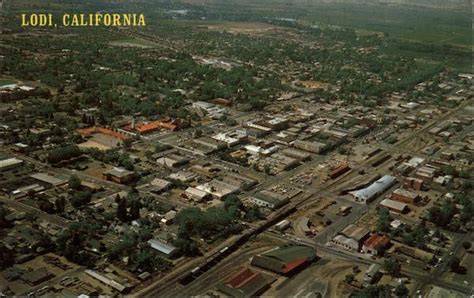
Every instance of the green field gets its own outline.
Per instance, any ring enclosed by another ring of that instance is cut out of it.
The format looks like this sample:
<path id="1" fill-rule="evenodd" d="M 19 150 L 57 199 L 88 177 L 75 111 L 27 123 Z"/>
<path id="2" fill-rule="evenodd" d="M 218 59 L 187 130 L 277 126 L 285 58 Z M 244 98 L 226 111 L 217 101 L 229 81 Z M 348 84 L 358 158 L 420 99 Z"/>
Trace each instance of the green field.
<path id="1" fill-rule="evenodd" d="M 187 3 L 191 3 L 197 14 L 201 13 L 206 14 L 211 18 L 240 20 L 266 18 L 278 18 L 291 19 L 318 24 L 327 24 L 381 32 L 393 37 L 440 44 L 449 44 L 461 46 L 472 46 L 471 13 L 471 6 L 466 2 L 454 5 L 449 8 L 442 8 L 424 7 L 412 5 L 396 5 L 344 3 L 322 3 L 318 1 L 296 0 L 291 1 L 283 0 L 242 0 L 233 2 L 224 0 L 218 0 L 196 1 L 188 0 Z M 414 0 L 413 5 L 420 1 Z"/>
<path id="2" fill-rule="evenodd" d="M 17 83 L 17 81 L 9 79 L 0 79 L 0 87 L 3 86 Z"/>

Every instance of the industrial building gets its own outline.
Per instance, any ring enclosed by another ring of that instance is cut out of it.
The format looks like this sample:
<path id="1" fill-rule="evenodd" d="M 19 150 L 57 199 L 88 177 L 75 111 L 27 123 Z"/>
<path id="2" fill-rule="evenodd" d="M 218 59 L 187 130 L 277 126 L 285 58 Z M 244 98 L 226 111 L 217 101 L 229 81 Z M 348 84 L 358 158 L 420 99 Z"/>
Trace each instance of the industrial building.
<path id="1" fill-rule="evenodd" d="M 283 275 L 290 275 L 304 267 L 316 259 L 316 251 L 312 248 L 306 246 L 296 245 L 289 245 L 276 248 L 264 253 L 252 257 L 251 264 L 258 267 Z"/>
<path id="2" fill-rule="evenodd" d="M 221 292 L 227 296 L 232 297 L 242 298 L 247 297 L 257 297 L 263 294 L 270 286 L 276 279 L 269 275 L 259 272 L 254 271 L 249 268 L 244 267 L 233 274 L 229 277 L 221 284 L 217 285 L 217 289 Z"/>
<path id="3" fill-rule="evenodd" d="M 178 248 L 177 248 L 172 245 L 163 242 L 157 239 L 151 239 L 147 241 L 150 246 L 161 254 L 168 258 L 172 258 L 176 256 L 179 252 Z"/>
<path id="4" fill-rule="evenodd" d="M 365 188 L 350 192 L 349 192 L 357 201 L 362 202 L 368 204 L 379 195 L 396 183 L 396 178 L 392 176 L 385 175 L 367 187 Z"/>

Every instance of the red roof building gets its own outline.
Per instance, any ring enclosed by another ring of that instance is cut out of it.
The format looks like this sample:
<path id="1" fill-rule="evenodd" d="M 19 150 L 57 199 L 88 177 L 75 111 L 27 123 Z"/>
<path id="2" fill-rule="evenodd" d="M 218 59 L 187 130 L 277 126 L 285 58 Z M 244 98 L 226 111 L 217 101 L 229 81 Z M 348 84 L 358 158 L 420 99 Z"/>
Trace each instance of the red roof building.
<path id="1" fill-rule="evenodd" d="M 387 248 L 390 243 L 390 239 L 388 236 L 384 235 L 376 234 L 372 234 L 364 243 L 362 249 L 363 252 L 369 254 L 376 256 L 374 255 L 379 255 Z"/>

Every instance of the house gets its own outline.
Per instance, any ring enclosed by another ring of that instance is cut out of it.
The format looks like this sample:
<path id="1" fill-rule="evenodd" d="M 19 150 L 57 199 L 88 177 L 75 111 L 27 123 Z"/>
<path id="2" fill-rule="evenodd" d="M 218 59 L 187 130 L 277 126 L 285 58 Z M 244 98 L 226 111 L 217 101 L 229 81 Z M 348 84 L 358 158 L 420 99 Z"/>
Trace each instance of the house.
<path id="1" fill-rule="evenodd" d="M 380 235 L 375 233 L 370 236 L 367 240 L 365 240 L 362 248 L 362 252 L 367 254 L 374 255 L 378 255 L 382 252 L 388 247 L 390 243 L 390 239 L 388 236 L 384 235 Z"/>
<path id="2" fill-rule="evenodd" d="M 385 175 L 367 187 L 359 190 L 349 192 L 357 201 L 362 202 L 368 204 L 379 195 L 396 183 L 396 178 L 392 176 Z"/>
<path id="3" fill-rule="evenodd" d="M 229 297 L 235 297 L 239 298 L 250 297 L 257 297 L 263 294 L 270 286 L 276 279 L 275 278 L 263 273 L 254 271 L 249 268 L 244 267 L 239 270 L 233 274 L 216 287 L 217 289 L 225 295 Z"/>
<path id="4" fill-rule="evenodd" d="M 406 213 L 408 210 L 408 205 L 404 203 L 397 201 L 396 201 L 389 199 L 384 199 L 380 204 L 380 206 L 384 207 L 390 210 L 391 211 L 398 213 Z"/>
<path id="5" fill-rule="evenodd" d="M 308 265 L 316 259 L 316 253 L 314 249 L 308 246 L 296 245 L 288 245 L 286 246 L 278 247 L 271 250 L 252 257 L 251 261 L 251 265 L 283 275 L 288 276 Z"/>
<path id="6" fill-rule="evenodd" d="M 161 220 L 161 222 L 167 225 L 169 225 L 173 223 L 177 215 L 177 212 L 175 210 L 171 210 L 167 212 Z"/>
<path id="7" fill-rule="evenodd" d="M 364 284 L 368 285 L 374 283 L 380 276 L 380 269 L 381 269 L 380 265 L 376 264 L 372 264 L 366 272 L 365 271 L 364 278 Z"/>
<path id="8" fill-rule="evenodd" d="M 178 255 L 179 249 L 175 247 L 174 246 L 163 242 L 157 239 L 149 239 L 147 243 L 154 249 L 157 251 L 161 254 L 168 258 L 172 258 Z"/>
<path id="9" fill-rule="evenodd" d="M 102 172 L 102 178 L 105 180 L 112 181 L 116 183 L 125 184 L 126 184 L 134 180 L 135 178 L 134 172 L 126 170 L 126 169 L 118 167 L 115 167 L 110 170 Z"/>

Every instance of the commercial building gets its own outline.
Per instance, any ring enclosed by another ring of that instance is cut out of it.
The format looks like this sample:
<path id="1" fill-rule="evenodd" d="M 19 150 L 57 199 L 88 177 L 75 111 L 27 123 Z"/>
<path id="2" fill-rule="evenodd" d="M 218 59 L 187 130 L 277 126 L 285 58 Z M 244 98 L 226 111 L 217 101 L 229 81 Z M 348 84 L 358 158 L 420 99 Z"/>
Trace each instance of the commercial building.
<path id="1" fill-rule="evenodd" d="M 414 204 L 418 201 L 419 197 L 419 195 L 417 193 L 403 189 L 399 188 L 394 191 L 391 196 L 392 199 L 397 201 L 409 204 Z"/>
<path id="2" fill-rule="evenodd" d="M 46 173 L 38 173 L 30 176 L 31 177 L 35 179 L 44 183 L 50 184 L 50 185 L 55 187 L 67 184 L 68 182 L 69 181 L 65 179 L 61 179 L 54 176 L 50 175 Z"/>
<path id="3" fill-rule="evenodd" d="M 121 293 L 123 293 L 130 289 L 131 285 L 125 285 L 111 278 L 109 277 L 111 277 L 110 273 L 106 275 L 93 270 L 87 269 L 86 268 L 85 273 L 88 275 Z"/>
<path id="4" fill-rule="evenodd" d="M 188 187 L 182 194 L 182 196 L 188 199 L 193 200 L 197 202 L 201 202 L 211 197 L 211 196 L 208 192 L 194 188 L 195 187 Z"/>
<path id="5" fill-rule="evenodd" d="M 6 171 L 16 167 L 23 164 L 24 162 L 25 161 L 15 158 L 7 158 L 9 159 L 4 159 L 0 161 L 0 171 Z"/>
<path id="6" fill-rule="evenodd" d="M 365 240 L 369 234 L 369 230 L 364 228 L 358 227 L 353 224 L 351 224 L 345 228 L 341 231 L 339 235 L 335 236 L 332 241 L 335 244 L 345 249 L 352 251 L 360 251 Z"/>
<path id="7" fill-rule="evenodd" d="M 164 156 L 157 159 L 156 162 L 159 164 L 161 164 L 171 168 L 172 167 L 178 167 L 187 164 L 190 160 L 190 159 L 181 155 L 177 154 L 171 154 Z"/>
<path id="8" fill-rule="evenodd" d="M 102 178 L 105 180 L 112 181 L 116 183 L 125 184 L 126 184 L 134 180 L 135 177 L 134 172 L 126 170 L 127 169 L 116 167 L 115 167 L 110 170 L 102 172 Z"/>
<path id="9" fill-rule="evenodd" d="M 431 182 L 433 178 L 434 178 L 438 171 L 438 168 L 429 165 L 425 165 L 417 170 L 415 173 L 415 178 L 417 178 L 421 180 L 425 183 L 427 183 Z"/>
<path id="10" fill-rule="evenodd" d="M 375 233 L 370 236 L 367 240 L 365 240 L 362 248 L 362 252 L 367 254 L 374 255 L 379 255 L 388 247 L 390 243 L 390 239 L 388 236 L 384 235 L 380 235 Z"/>
<path id="11" fill-rule="evenodd" d="M 218 199 L 224 199 L 230 195 L 235 194 L 241 191 L 239 187 L 235 186 L 219 180 L 214 179 L 212 181 L 196 186 L 196 189 L 203 191 L 210 194 L 214 197 Z"/>
<path id="12" fill-rule="evenodd" d="M 408 205 L 404 203 L 397 201 L 396 201 L 389 199 L 384 199 L 380 204 L 380 206 L 384 207 L 390 210 L 391 211 L 398 213 L 406 213 L 408 210 Z"/>
<path id="13" fill-rule="evenodd" d="M 293 142 L 293 147 L 298 149 L 317 154 L 321 153 L 326 147 L 326 144 L 324 143 L 319 142 L 315 141 L 309 141 L 297 140 Z"/>
<path id="14" fill-rule="evenodd" d="M 419 191 L 423 189 L 423 185 L 424 181 L 420 179 L 411 177 L 407 178 L 403 181 L 403 187 L 407 189 L 411 189 Z"/>
<path id="15" fill-rule="evenodd" d="M 273 209 L 277 209 L 286 204 L 289 202 L 289 198 L 286 196 L 273 192 L 264 190 L 264 191 L 259 192 L 255 197 L 250 197 L 249 200 L 252 203 L 258 206 Z"/>
<path id="16" fill-rule="evenodd" d="M 276 248 L 264 253 L 252 257 L 251 262 L 252 265 L 283 275 L 290 275 L 308 265 L 316 259 L 316 251 L 312 248 L 306 246 L 296 245 L 289 245 Z"/>
<path id="17" fill-rule="evenodd" d="M 385 191 L 396 183 L 396 178 L 392 176 L 385 175 L 373 183 L 369 186 L 365 188 L 354 191 L 349 192 L 357 201 L 362 202 L 368 204 L 379 195 Z"/>

